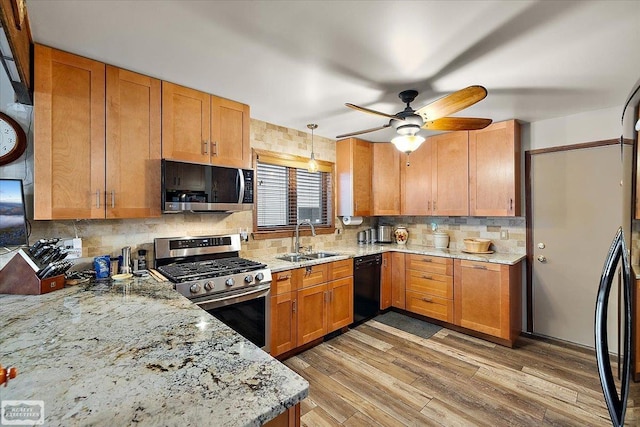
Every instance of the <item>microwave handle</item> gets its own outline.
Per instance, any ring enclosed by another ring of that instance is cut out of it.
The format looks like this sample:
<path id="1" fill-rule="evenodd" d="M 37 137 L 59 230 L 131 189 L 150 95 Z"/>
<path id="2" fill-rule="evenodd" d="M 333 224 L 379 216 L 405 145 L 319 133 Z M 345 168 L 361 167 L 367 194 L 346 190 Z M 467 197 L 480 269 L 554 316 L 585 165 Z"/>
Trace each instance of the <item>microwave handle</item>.
<path id="1" fill-rule="evenodd" d="M 245 190 L 245 181 L 243 171 L 242 169 L 238 169 L 238 176 L 237 185 L 239 182 L 239 193 L 238 198 L 239 196 L 238 202 L 239 204 L 243 202 Z M 237 187 L 238 189 L 238 184 Z"/>

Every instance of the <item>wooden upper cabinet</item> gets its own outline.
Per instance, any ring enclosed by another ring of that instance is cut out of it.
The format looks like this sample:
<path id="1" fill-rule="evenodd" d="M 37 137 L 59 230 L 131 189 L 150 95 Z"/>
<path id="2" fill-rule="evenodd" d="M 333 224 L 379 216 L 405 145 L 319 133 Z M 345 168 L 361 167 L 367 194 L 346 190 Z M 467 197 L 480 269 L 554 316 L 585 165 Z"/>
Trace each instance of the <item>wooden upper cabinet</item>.
<path id="1" fill-rule="evenodd" d="M 432 187 L 432 144 L 430 139 L 427 139 L 418 149 L 409 155 L 401 154 L 401 188 L 402 202 L 401 215 L 431 215 Z"/>
<path id="2" fill-rule="evenodd" d="M 458 131 L 441 134 L 431 137 L 432 151 L 432 215 L 445 216 L 469 216 L 468 152 L 468 131 Z"/>
<path id="3" fill-rule="evenodd" d="M 107 98 L 106 121 L 107 134 L 106 139 L 106 218 L 142 218 L 160 216 L 161 128 L 161 84 L 160 80 L 110 66 L 106 67 L 106 94 Z"/>
<path id="4" fill-rule="evenodd" d="M 212 95 L 211 100 L 211 163 L 232 167 L 247 168 L 251 167 L 251 157 L 249 136 L 250 134 L 250 109 L 248 105 L 218 97 Z"/>
<path id="5" fill-rule="evenodd" d="M 521 216 L 520 173 L 520 159 L 521 155 L 520 140 L 520 127 L 516 119 L 492 124 L 485 129 L 469 132 L 469 203 L 471 216 Z"/>
<path id="6" fill-rule="evenodd" d="M 167 159 L 201 163 L 209 163 L 210 155 L 210 122 L 211 106 L 210 95 L 199 91 L 163 81 L 162 86 L 162 157 Z"/>
<path id="7" fill-rule="evenodd" d="M 369 142 L 355 138 L 336 141 L 336 155 L 337 207 L 337 216 L 370 216 L 372 212 L 372 148 Z"/>
<path id="8" fill-rule="evenodd" d="M 6 42 L 9 46 L 14 59 L 14 63 L 20 78 L 20 82 L 11 82 L 18 102 L 31 105 L 33 102 L 30 92 L 31 86 L 31 68 L 30 49 L 32 41 L 27 7 L 25 1 L 5 0 L 0 0 L 0 31 L 4 31 L 6 38 Z M 22 14 L 15 9 L 22 7 Z M 16 19 L 16 15 L 22 19 Z M 6 55 L 10 52 L 2 52 Z"/>
<path id="9" fill-rule="evenodd" d="M 374 143 L 372 147 L 373 170 L 372 179 L 373 215 L 399 215 L 401 210 L 400 189 L 400 152 L 392 143 Z"/>
<path id="10" fill-rule="evenodd" d="M 189 88 L 162 81 L 162 157 L 167 159 L 232 167 L 250 168 L 251 164 L 249 135 L 250 131 L 250 109 L 247 105 L 221 98 Z"/>
<path id="11" fill-rule="evenodd" d="M 34 45 L 34 105 L 35 113 L 34 139 L 34 219 L 74 219 L 105 218 L 104 198 L 105 190 L 105 64 L 40 45 Z"/>

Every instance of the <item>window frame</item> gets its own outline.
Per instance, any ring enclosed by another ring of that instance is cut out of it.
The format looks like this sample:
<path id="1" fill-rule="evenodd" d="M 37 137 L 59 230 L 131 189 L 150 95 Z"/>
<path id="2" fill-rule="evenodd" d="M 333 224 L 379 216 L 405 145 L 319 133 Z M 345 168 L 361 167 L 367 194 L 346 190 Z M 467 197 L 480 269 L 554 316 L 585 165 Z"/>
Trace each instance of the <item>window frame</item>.
<path id="1" fill-rule="evenodd" d="M 288 154 L 278 153 L 265 150 L 253 149 L 252 154 L 254 174 L 254 191 L 253 218 L 253 230 L 252 235 L 255 240 L 292 237 L 295 235 L 295 225 L 274 227 L 273 229 L 258 228 L 258 213 L 257 215 L 258 205 L 257 200 L 258 194 L 257 169 L 259 161 L 270 164 L 292 168 L 306 169 L 310 159 L 305 157 Z M 316 160 L 319 172 L 326 172 L 330 174 L 332 190 L 331 199 L 331 212 L 327 212 L 329 224 L 320 226 L 314 225 L 316 234 L 335 234 L 336 192 L 335 169 L 335 164 L 331 162 L 320 160 Z M 306 236 L 311 235 L 311 230 L 309 226 L 304 226 L 299 229 L 300 236 Z M 290 186 L 288 191 L 290 192 L 294 189 Z"/>

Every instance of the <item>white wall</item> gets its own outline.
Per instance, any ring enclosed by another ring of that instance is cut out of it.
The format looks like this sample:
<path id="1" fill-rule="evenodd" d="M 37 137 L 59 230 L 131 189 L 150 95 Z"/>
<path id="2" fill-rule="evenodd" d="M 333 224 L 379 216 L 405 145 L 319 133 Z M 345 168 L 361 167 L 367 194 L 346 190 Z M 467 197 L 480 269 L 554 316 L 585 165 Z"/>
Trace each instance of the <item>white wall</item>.
<path id="1" fill-rule="evenodd" d="M 621 120 L 623 105 L 614 107 L 576 114 L 569 116 L 529 123 L 522 126 L 522 147 L 523 151 L 611 139 L 616 139 L 623 135 L 627 138 L 633 138 L 633 108 L 628 108 L 625 115 L 624 132 L 622 127 Z"/>

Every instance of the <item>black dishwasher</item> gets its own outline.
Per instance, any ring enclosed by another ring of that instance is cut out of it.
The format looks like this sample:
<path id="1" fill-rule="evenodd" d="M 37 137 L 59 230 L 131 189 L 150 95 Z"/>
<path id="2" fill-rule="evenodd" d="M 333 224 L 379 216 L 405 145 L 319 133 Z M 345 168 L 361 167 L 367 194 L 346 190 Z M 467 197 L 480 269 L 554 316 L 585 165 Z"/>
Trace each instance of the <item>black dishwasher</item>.
<path id="1" fill-rule="evenodd" d="M 380 274 L 382 259 L 382 254 L 377 254 L 373 255 L 354 257 L 354 323 L 360 323 L 377 315 L 380 309 Z"/>

